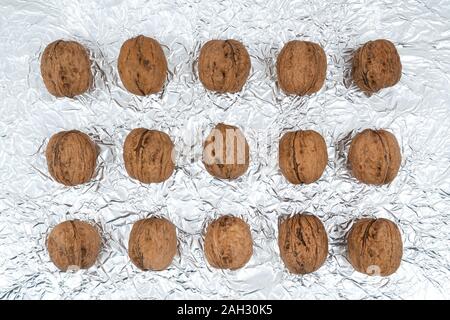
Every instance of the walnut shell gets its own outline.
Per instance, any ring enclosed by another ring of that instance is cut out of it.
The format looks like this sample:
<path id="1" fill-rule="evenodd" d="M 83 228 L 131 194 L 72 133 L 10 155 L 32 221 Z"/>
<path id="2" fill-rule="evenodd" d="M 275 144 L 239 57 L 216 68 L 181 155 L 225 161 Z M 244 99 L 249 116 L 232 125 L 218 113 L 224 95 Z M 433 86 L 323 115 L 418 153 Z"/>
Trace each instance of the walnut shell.
<path id="1" fill-rule="evenodd" d="M 368 184 L 378 185 L 390 183 L 396 176 L 400 167 L 401 159 L 401 154 L 399 145 L 394 135 L 388 131 L 382 130 L 376 130 L 366 129 L 354 137 L 350 147 L 348 161 L 349 166 L 354 177 L 361 182 Z"/>
<path id="2" fill-rule="evenodd" d="M 138 128 L 131 131 L 126 138 L 123 150 L 123 156 L 126 170 L 129 176 L 144 183 L 159 183 L 168 179 L 172 174 L 174 170 L 174 164 L 172 156 L 174 145 L 170 138 L 166 133 L 154 130 L 150 130 L 142 128 Z"/>
<path id="3" fill-rule="evenodd" d="M 291 273 L 298 274 L 305 274 L 313 272 L 319 269 L 325 261 L 328 254 L 328 239 L 326 231 L 320 219 L 312 215 L 302 214 L 297 214 L 281 222 L 279 229 L 278 243 L 281 257 L 285 265 Z"/>
<path id="4" fill-rule="evenodd" d="M 72 220 L 63 222 L 54 227 L 50 233 L 47 240 L 47 248 L 52 261 L 60 270 L 65 271 L 76 268 L 87 269 L 91 267 L 95 262 L 100 251 L 101 243 L 101 239 L 98 230 L 87 222 L 76 220 Z"/>
<path id="5" fill-rule="evenodd" d="M 374 93 L 384 88 L 393 86 L 400 81 L 402 70 L 402 66 L 399 55 L 393 43 L 387 40 L 377 40 L 373 41 L 370 41 L 365 44 L 355 52 L 353 60 L 352 76 L 355 83 L 362 91 L 369 93 Z"/>
<path id="6" fill-rule="evenodd" d="M 387 276 L 393 274 L 399 267 L 401 262 L 403 251 L 403 245 L 400 232 L 396 224 L 389 220 L 385 219 L 366 219 L 359 219 L 352 227 L 348 236 L 348 254 L 349 260 L 353 267 L 359 272 L 371 275 L 376 275 Z"/>
<path id="7" fill-rule="evenodd" d="M 249 164 L 249 147 L 245 137 L 239 128 L 221 123 L 219 123 L 211 132 L 204 143 L 203 159 L 203 163 L 207 171 L 213 176 L 222 179 L 235 179 L 242 175 L 247 171 Z"/>
<path id="8" fill-rule="evenodd" d="M 203 45 L 200 53 L 198 65 L 199 77 L 204 87 L 210 90 L 222 93 L 226 92 L 233 93 L 240 91 L 244 85 L 249 75 L 251 64 L 249 55 L 245 47 L 241 42 L 234 40 L 211 40 Z"/>
<path id="9" fill-rule="evenodd" d="M 74 186 L 88 182 L 92 177 L 95 171 L 97 154 L 96 146 L 86 134 L 76 130 L 63 131 L 56 134 L 51 137 L 47 146 L 46 155 L 49 173 L 56 181 L 67 186 Z"/>
<path id="10" fill-rule="evenodd" d="M 151 217 L 153 218 L 142 219 L 133 224 L 129 239 L 128 253 L 131 260 L 140 270 L 151 270 L 158 271 L 166 269 L 172 262 L 177 250 L 177 241 L 176 228 L 168 219 Z"/>
<path id="11" fill-rule="evenodd" d="M 250 259 L 253 253 L 253 242 L 249 226 L 242 219 L 227 215 L 229 216 L 223 216 L 211 222 L 207 228 L 204 245 L 205 256 L 209 264 L 215 268 L 235 270 L 244 266 Z"/>
<path id="12" fill-rule="evenodd" d="M 320 45 L 311 42 L 294 40 L 287 42 L 279 54 L 277 60 L 277 76 L 280 88 L 287 94 L 300 95 L 309 95 L 320 90 L 324 83 L 326 75 L 327 65 L 327 61 L 325 53 Z"/>
<path id="13" fill-rule="evenodd" d="M 328 161 L 327 147 L 325 141 L 321 135 L 314 131 L 310 130 L 298 131 L 285 133 L 279 142 L 279 165 L 282 173 L 288 181 L 294 184 L 298 184 L 302 183 L 309 184 L 319 179 L 323 173 Z"/>
<path id="14" fill-rule="evenodd" d="M 58 40 L 48 45 L 44 51 L 41 61 L 41 74 L 45 85 L 49 93 L 57 97 L 73 97 L 82 94 L 88 90 L 92 82 L 92 75 L 90 67 L 90 62 L 88 54 L 85 48 L 79 43 L 72 41 L 68 41 Z"/>
<path id="15" fill-rule="evenodd" d="M 144 96 L 161 91 L 167 77 L 168 68 L 166 58 L 160 44 L 154 39 L 142 35 L 125 41 L 120 50 L 118 61 L 118 71 L 123 84 L 128 91 L 136 95 Z"/>

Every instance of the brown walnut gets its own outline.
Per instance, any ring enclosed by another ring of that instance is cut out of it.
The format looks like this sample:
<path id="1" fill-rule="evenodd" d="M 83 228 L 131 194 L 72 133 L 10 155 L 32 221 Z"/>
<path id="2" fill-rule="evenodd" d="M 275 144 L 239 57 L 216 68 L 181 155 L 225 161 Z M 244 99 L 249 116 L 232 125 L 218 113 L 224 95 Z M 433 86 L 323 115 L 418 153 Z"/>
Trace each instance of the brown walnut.
<path id="1" fill-rule="evenodd" d="M 244 266 L 250 259 L 253 253 L 253 242 L 249 226 L 246 222 L 239 218 L 231 216 L 222 216 L 208 225 L 206 232 L 204 246 L 205 256 L 210 265 L 215 268 L 235 270 Z"/>
<path id="2" fill-rule="evenodd" d="M 279 54 L 277 60 L 277 76 L 280 88 L 287 94 L 298 95 L 310 95 L 320 90 L 324 83 L 326 75 L 327 61 L 325 53 L 320 45 L 311 42 L 294 40 L 287 42 Z"/>
<path id="3" fill-rule="evenodd" d="M 49 173 L 56 181 L 67 186 L 74 186 L 88 182 L 92 177 L 95 171 L 97 154 L 96 146 L 86 134 L 76 130 L 63 131 L 56 134 L 51 137 L 47 146 L 46 155 Z"/>
<path id="4" fill-rule="evenodd" d="M 281 223 L 279 230 L 278 243 L 282 260 L 290 272 L 297 274 L 304 274 L 313 272 L 319 269 L 325 261 L 328 254 L 328 239 L 326 231 L 320 219 L 312 215 L 302 214 L 297 214 L 292 217 L 288 218 Z"/>
<path id="5" fill-rule="evenodd" d="M 72 220 L 63 222 L 54 227 L 50 233 L 47 240 L 47 248 L 52 261 L 60 270 L 64 271 L 75 268 L 88 269 L 94 264 L 100 251 L 101 245 L 101 239 L 99 233 L 96 228 L 89 224 L 89 223 L 77 220 Z"/>
<path id="6" fill-rule="evenodd" d="M 177 241 L 176 228 L 168 219 L 151 217 L 153 218 L 143 219 L 136 222 L 133 226 L 129 239 L 128 253 L 131 260 L 140 270 L 151 270 L 158 271 L 166 269 L 172 262 L 177 250 Z"/>
<path id="7" fill-rule="evenodd" d="M 348 254 L 349 260 L 353 267 L 359 272 L 371 275 L 376 275 L 387 276 L 393 274 L 399 267 L 401 262 L 403 251 L 403 245 L 400 232 L 396 224 L 389 220 L 380 218 L 382 219 L 359 219 L 352 227 L 348 236 Z"/>
<path id="8" fill-rule="evenodd" d="M 118 61 L 118 71 L 123 84 L 128 91 L 136 95 L 144 96 L 161 91 L 167 77 L 168 68 L 166 58 L 160 44 L 154 39 L 142 35 L 125 41 L 120 50 Z"/>
<path id="9" fill-rule="evenodd" d="M 207 171 L 213 176 L 222 179 L 235 179 L 242 175 L 247 171 L 249 164 L 249 147 L 245 137 L 239 128 L 221 123 L 219 123 L 212 131 L 207 138 L 204 143 L 203 162 Z"/>
<path id="10" fill-rule="evenodd" d="M 306 130 L 285 133 L 279 142 L 279 165 L 282 173 L 288 181 L 294 184 L 298 184 L 302 183 L 309 184 L 319 179 L 323 173 L 328 161 L 327 147 L 324 138 L 318 133 L 311 130 Z"/>
<path id="11" fill-rule="evenodd" d="M 366 129 L 355 136 L 351 144 L 349 152 L 348 164 L 354 177 L 363 183 L 377 185 L 390 183 L 396 176 L 400 167 L 401 159 L 401 154 L 399 145 L 394 135 L 388 131 L 382 130 L 374 130 Z"/>
<path id="12" fill-rule="evenodd" d="M 82 94 L 88 90 L 92 82 L 92 75 L 90 67 L 90 62 L 88 54 L 85 48 L 79 43 L 72 41 L 68 41 L 58 40 L 48 45 L 44 51 L 41 61 L 41 74 L 45 85 L 48 91 L 53 95 L 57 97 L 73 97 Z"/>
<path id="13" fill-rule="evenodd" d="M 226 92 L 233 93 L 240 91 L 244 85 L 249 75 L 251 64 L 249 55 L 245 47 L 241 42 L 234 40 L 211 40 L 204 44 L 201 50 L 198 63 L 199 77 L 204 87 L 210 90 L 222 93 Z"/>
<path id="14" fill-rule="evenodd" d="M 126 170 L 129 176 L 144 183 L 159 183 L 168 179 L 172 174 L 174 170 L 174 164 L 172 156 L 174 145 L 170 138 L 166 133 L 154 130 L 150 130 L 142 128 L 138 128 L 132 130 L 128 135 L 124 143 L 123 156 Z"/>
<path id="15" fill-rule="evenodd" d="M 362 91 L 369 93 L 374 93 L 384 88 L 393 86 L 400 81 L 402 71 L 402 67 L 399 55 L 393 43 L 387 40 L 377 40 L 373 41 L 369 41 L 356 51 L 354 55 L 353 62 L 352 76 L 355 83 Z"/>

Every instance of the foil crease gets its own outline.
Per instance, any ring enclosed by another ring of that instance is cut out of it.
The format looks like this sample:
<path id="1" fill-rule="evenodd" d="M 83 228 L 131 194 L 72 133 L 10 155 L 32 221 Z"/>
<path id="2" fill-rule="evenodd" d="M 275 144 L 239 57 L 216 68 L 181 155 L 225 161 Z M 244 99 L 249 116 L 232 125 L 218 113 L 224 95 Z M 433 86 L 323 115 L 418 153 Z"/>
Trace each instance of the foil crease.
<path id="1" fill-rule="evenodd" d="M 2 0 L 0 9 L 0 299 L 168 299 L 203 298 L 296 299 L 365 299 L 450 298 L 450 88 L 450 2 L 442 0 L 299 1 L 119 0 L 90 1 L 86 0 Z M 346 236 L 354 220 L 362 216 L 385 217 L 399 224 L 404 242 L 403 262 L 398 272 L 387 278 L 365 276 L 354 271 L 346 258 Z M 303 276 L 290 275 L 282 264 L 277 246 L 278 222 L 283 217 L 298 212 L 311 212 L 323 221 L 329 235 L 329 255 L 324 265 L 315 273 Z M 389 186 L 373 187 L 357 183 L 345 168 L 350 139 L 363 128 L 386 128 L 395 134 L 401 146 L 403 160 L 398 177 Z M 74 99 L 54 98 L 46 91 L 40 75 L 40 57 L 46 45 L 60 38 L 78 41 L 89 49 L 95 81 L 91 91 Z M 122 158 L 122 146 L 127 133 L 136 126 L 166 131 L 174 141 L 177 152 L 177 167 L 172 177 L 163 184 L 143 185 L 127 177 Z M 118 77 L 117 58 L 122 42 L 139 34 L 155 37 L 162 44 L 169 63 L 169 78 L 162 93 L 143 98 L 127 93 Z M 252 70 L 243 91 L 233 95 L 220 95 L 206 91 L 198 80 L 196 62 L 202 43 L 215 38 L 233 38 L 244 42 L 251 56 Z M 78 187 L 64 187 L 49 178 L 44 153 L 48 140 L 56 131 L 78 129 L 90 135 L 100 148 L 96 175 L 92 182 Z M 318 42 L 327 53 L 328 66 L 326 82 L 321 91 L 309 97 L 285 96 L 276 85 L 275 58 L 286 42 L 295 38 Z M 44 242 L 51 228 L 61 221 L 76 218 L 97 224 L 102 233 L 103 249 L 95 267 L 75 273 L 60 273 L 49 259 Z M 254 240 L 254 255 L 246 267 L 237 271 L 219 271 L 207 266 L 202 250 L 203 230 L 210 220 L 225 213 L 244 217 L 251 227 Z M 294 186 L 284 179 L 278 168 L 278 140 L 285 131 L 307 128 L 317 130 L 326 138 L 330 162 L 319 182 L 304 186 Z M 162 272 L 142 272 L 132 265 L 127 255 L 128 237 L 133 222 L 150 215 L 165 216 L 178 227 L 179 251 L 170 269 Z M 388 38 L 397 46 L 404 67 L 400 84 L 369 97 L 360 92 L 351 82 L 349 70 L 353 51 L 368 40 Z M 241 127 L 251 148 L 251 163 L 247 173 L 235 181 L 221 181 L 210 177 L 201 163 L 202 141 L 218 121 Z"/>

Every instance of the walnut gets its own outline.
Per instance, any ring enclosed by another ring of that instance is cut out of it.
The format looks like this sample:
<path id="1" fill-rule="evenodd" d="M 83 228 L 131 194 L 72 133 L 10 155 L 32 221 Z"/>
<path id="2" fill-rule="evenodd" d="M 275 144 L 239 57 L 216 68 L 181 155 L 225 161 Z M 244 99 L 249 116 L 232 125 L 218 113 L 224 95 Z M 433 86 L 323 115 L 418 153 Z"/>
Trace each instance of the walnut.
<path id="1" fill-rule="evenodd" d="M 74 186 L 88 182 L 92 177 L 95 171 L 97 154 L 96 146 L 86 134 L 76 130 L 63 131 L 56 134 L 51 137 L 47 146 L 46 155 L 49 173 L 56 181 L 67 186 Z"/>
<path id="2" fill-rule="evenodd" d="M 279 229 L 278 243 L 282 260 L 290 272 L 297 274 L 304 274 L 313 272 L 319 269 L 325 261 L 328 254 L 328 240 L 326 231 L 321 221 L 316 217 L 312 215 L 302 214 L 297 214 L 281 222 Z"/>
<path id="3" fill-rule="evenodd" d="M 234 40 L 211 40 L 203 45 L 200 53 L 198 65 L 200 80 L 206 89 L 222 93 L 226 92 L 233 93 L 240 91 L 247 80 L 250 70 L 251 64 L 249 55 L 244 45 L 238 41 Z"/>
<path id="4" fill-rule="evenodd" d="M 309 184 L 319 179 L 323 173 L 328 161 L 327 147 L 324 138 L 318 133 L 311 130 L 306 130 L 285 133 L 279 142 L 279 165 L 282 173 L 288 181 L 294 184 L 298 184 L 302 183 Z"/>
<path id="5" fill-rule="evenodd" d="M 249 147 L 244 135 L 237 127 L 220 123 L 211 131 L 204 143 L 203 162 L 207 171 L 213 176 L 222 179 L 235 179 L 242 175 L 247 171 L 249 164 Z"/>
<path id="6" fill-rule="evenodd" d="M 390 183 L 397 176 L 401 161 L 401 155 L 400 148 L 396 139 L 393 134 L 384 130 L 374 130 L 366 129 L 354 137 L 350 147 L 348 159 L 348 164 L 354 177 L 363 183 L 377 185 Z"/>
<path id="7" fill-rule="evenodd" d="M 393 274 L 399 267 L 401 262 L 403 251 L 403 246 L 400 232 L 396 224 L 389 220 L 385 219 L 366 219 L 359 219 L 352 227 L 348 236 L 348 254 L 349 260 L 353 267 L 359 272 L 371 275 L 376 275 L 387 276 Z"/>
<path id="8" fill-rule="evenodd" d="M 88 54 L 85 48 L 79 43 L 72 41 L 68 41 L 58 40 L 48 45 L 44 51 L 41 61 L 41 74 L 45 85 L 48 91 L 53 95 L 57 97 L 73 97 L 82 94 L 88 90 L 92 82 L 92 75 L 90 67 L 90 62 Z"/>
<path id="9" fill-rule="evenodd" d="M 154 130 L 150 130 L 141 128 L 131 130 L 125 141 L 123 151 L 123 156 L 126 170 L 130 177 L 134 178 L 144 183 L 159 183 L 168 179 L 172 174 L 174 170 L 174 164 L 172 156 L 174 145 L 170 138 L 166 133 Z"/>
<path id="10" fill-rule="evenodd" d="M 140 270 L 151 270 L 158 271 L 166 269 L 172 262 L 177 250 L 177 241 L 176 228 L 168 219 L 152 217 L 152 218 L 143 219 L 138 221 L 134 224 L 129 238 L 128 253 L 131 260 Z"/>
<path id="11" fill-rule="evenodd" d="M 118 71 L 123 84 L 128 91 L 136 95 L 144 96 L 161 91 L 167 77 L 168 68 L 166 58 L 160 44 L 154 39 L 142 35 L 125 41 L 121 48 L 118 60 Z"/>
<path id="12" fill-rule="evenodd" d="M 253 253 L 253 242 L 249 226 L 246 222 L 239 218 L 231 216 L 222 216 L 208 225 L 206 232 L 204 246 L 205 256 L 210 265 L 215 268 L 235 270 L 244 266 L 250 259 Z"/>
<path id="13" fill-rule="evenodd" d="M 309 95 L 320 90 L 324 83 L 326 75 L 327 63 L 325 52 L 318 44 L 306 41 L 301 41 L 296 40 L 287 42 L 279 54 L 277 60 L 277 76 L 280 88 L 287 94 L 300 95 Z"/>
<path id="14" fill-rule="evenodd" d="M 77 220 L 72 220 L 63 222 L 54 227 L 50 233 L 47 240 L 47 248 L 52 261 L 60 270 L 65 271 L 72 269 L 88 269 L 94 264 L 100 251 L 101 245 L 101 239 L 99 233 L 96 228 L 89 224 L 89 223 Z"/>
<path id="15" fill-rule="evenodd" d="M 399 55 L 393 43 L 387 40 L 377 40 L 373 41 L 370 41 L 365 44 L 354 53 L 352 74 L 355 84 L 363 91 L 369 93 L 374 93 L 384 88 L 393 86 L 401 79 L 402 67 Z"/>

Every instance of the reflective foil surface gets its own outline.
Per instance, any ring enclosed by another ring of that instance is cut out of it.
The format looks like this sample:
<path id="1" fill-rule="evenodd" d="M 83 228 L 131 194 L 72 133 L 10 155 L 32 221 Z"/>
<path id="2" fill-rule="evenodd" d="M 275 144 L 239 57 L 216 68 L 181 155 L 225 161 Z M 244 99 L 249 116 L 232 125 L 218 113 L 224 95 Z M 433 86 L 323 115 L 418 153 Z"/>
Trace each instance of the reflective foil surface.
<path id="1" fill-rule="evenodd" d="M 450 298 L 450 2 L 445 0 L 297 1 L 260 0 L 232 1 L 185 0 L 145 1 L 106 0 L 100 1 L 76 0 L 1 0 L 0 8 L 0 299 L 175 299 L 194 298 L 303 299 Z M 388 278 L 370 277 L 354 272 L 346 257 L 346 236 L 354 220 L 363 216 L 389 218 L 398 224 L 404 241 L 403 261 L 398 272 Z M 289 275 L 280 258 L 277 242 L 279 219 L 296 212 L 309 212 L 322 219 L 329 236 L 329 255 L 324 265 L 315 273 L 303 276 Z M 351 177 L 346 167 L 346 159 L 351 138 L 364 128 L 385 128 L 395 134 L 401 147 L 403 158 L 399 175 L 390 185 L 379 187 L 363 185 Z M 90 92 L 74 99 L 55 98 L 47 92 L 40 74 L 40 57 L 46 45 L 57 39 L 75 40 L 83 44 L 90 52 L 95 80 Z M 176 169 L 171 178 L 162 184 L 144 185 L 127 177 L 122 158 L 122 146 L 128 131 L 138 127 L 162 130 L 170 135 L 177 150 Z M 162 44 L 169 64 L 169 77 L 162 93 L 142 98 L 128 93 L 121 83 L 117 69 L 117 58 L 123 41 L 140 34 L 155 38 Z M 239 94 L 215 94 L 204 89 L 197 76 L 197 58 L 202 44 L 209 40 L 233 38 L 244 43 L 251 57 L 252 68 L 246 85 Z M 286 42 L 295 38 L 319 43 L 327 53 L 328 67 L 325 85 L 318 93 L 308 97 L 285 96 L 277 86 L 275 64 L 277 55 Z M 90 183 L 69 189 L 50 179 L 45 158 L 45 148 L 51 135 L 59 131 L 77 129 L 89 134 L 99 147 L 96 175 Z M 52 227 L 66 219 L 82 219 L 97 225 L 103 237 L 103 250 L 94 268 L 74 273 L 62 273 L 51 263 L 45 246 L 46 238 Z M 246 267 L 237 271 L 212 270 L 203 256 L 203 231 L 208 222 L 224 213 L 243 217 L 251 227 L 254 243 L 254 255 Z M 170 269 L 160 272 L 140 272 L 127 256 L 128 238 L 133 222 L 152 215 L 167 217 L 178 227 L 179 251 Z M 328 146 L 329 162 L 322 179 L 310 185 L 292 185 L 282 176 L 278 167 L 278 142 L 283 133 L 298 129 L 314 129 L 324 136 Z M 351 83 L 350 74 L 352 52 L 368 40 L 387 38 L 396 44 L 403 66 L 402 80 L 396 85 L 368 98 Z M 221 121 L 242 128 L 250 146 L 251 160 L 248 172 L 235 181 L 221 181 L 209 176 L 201 161 L 202 143 L 212 128 Z"/>

